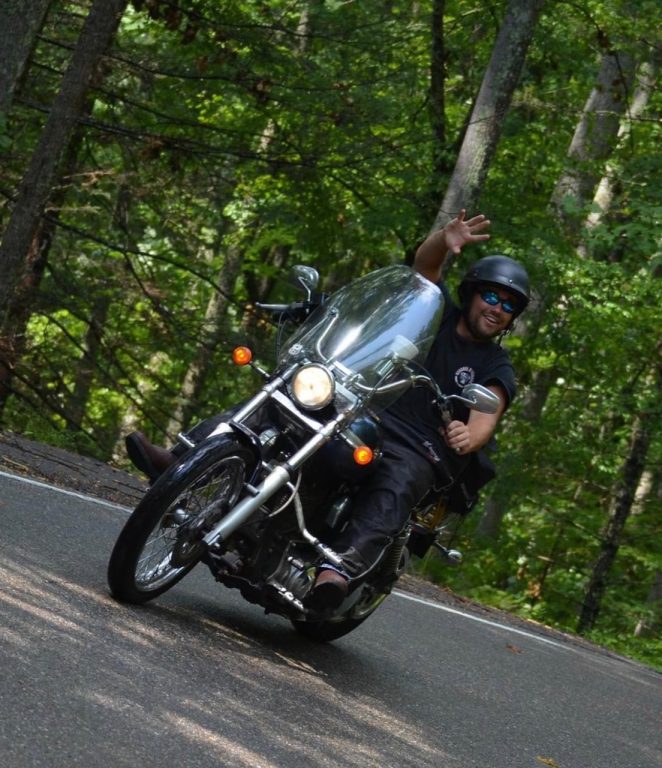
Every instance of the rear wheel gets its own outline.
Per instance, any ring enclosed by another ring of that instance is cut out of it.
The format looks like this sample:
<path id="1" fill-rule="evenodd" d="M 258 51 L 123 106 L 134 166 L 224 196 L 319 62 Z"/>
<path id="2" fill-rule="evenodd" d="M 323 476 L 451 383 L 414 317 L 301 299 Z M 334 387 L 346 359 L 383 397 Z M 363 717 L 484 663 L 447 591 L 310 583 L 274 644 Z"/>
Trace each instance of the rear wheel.
<path id="1" fill-rule="evenodd" d="M 112 595 L 119 600 L 132 603 L 143 603 L 165 592 L 190 571 L 205 553 L 204 535 L 235 505 L 240 496 L 246 478 L 254 463 L 253 452 L 230 436 L 223 435 L 203 443 L 158 480 L 135 509 L 120 534 L 111 555 L 108 568 L 108 581 Z"/>
<path id="2" fill-rule="evenodd" d="M 335 640 L 347 634 L 355 629 L 367 619 L 381 604 L 388 595 L 384 593 L 375 593 L 367 589 L 365 596 L 359 599 L 347 612 L 336 617 L 321 621 L 306 621 L 292 620 L 293 627 L 301 634 L 313 640 L 320 642 L 327 642 Z"/>

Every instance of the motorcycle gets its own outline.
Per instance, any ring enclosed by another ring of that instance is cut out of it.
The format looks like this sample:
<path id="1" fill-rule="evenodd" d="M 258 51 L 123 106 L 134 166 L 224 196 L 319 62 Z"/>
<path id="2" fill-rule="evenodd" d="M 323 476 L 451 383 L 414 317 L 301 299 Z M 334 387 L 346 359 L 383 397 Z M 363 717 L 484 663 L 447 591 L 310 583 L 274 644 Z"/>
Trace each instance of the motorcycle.
<path id="1" fill-rule="evenodd" d="M 440 289 L 407 266 L 387 266 L 352 282 L 315 307 L 314 293 L 319 277 L 313 267 L 294 267 L 293 279 L 306 292 L 306 299 L 289 305 L 261 305 L 279 320 L 293 319 L 301 323 L 278 349 L 275 369 L 270 374 L 251 359 L 250 349 L 239 347 L 233 353 L 235 363 L 249 365 L 265 379 L 258 392 L 231 412 L 207 437 L 196 443 L 183 433 L 179 438 L 189 450 L 149 488 L 120 533 L 109 560 L 108 581 L 113 597 L 137 605 L 157 597 L 176 584 L 200 561 L 207 565 L 218 582 L 239 589 L 245 599 L 290 620 L 297 631 L 317 641 L 332 641 L 355 629 L 379 607 L 405 569 L 410 549 L 419 555 L 433 544 L 451 561 L 458 556 L 436 540 L 443 527 L 441 507 L 433 502 L 414 509 L 409 522 L 367 573 L 350 580 L 348 595 L 339 607 L 322 611 L 307 603 L 320 564 L 342 565 L 342 557 L 327 544 L 349 519 L 353 494 L 381 458 L 380 412 L 411 387 L 425 386 L 447 420 L 453 399 L 482 412 L 495 412 L 499 401 L 487 388 L 471 383 L 458 395 L 445 395 L 422 366 L 443 318 L 444 298 Z"/>

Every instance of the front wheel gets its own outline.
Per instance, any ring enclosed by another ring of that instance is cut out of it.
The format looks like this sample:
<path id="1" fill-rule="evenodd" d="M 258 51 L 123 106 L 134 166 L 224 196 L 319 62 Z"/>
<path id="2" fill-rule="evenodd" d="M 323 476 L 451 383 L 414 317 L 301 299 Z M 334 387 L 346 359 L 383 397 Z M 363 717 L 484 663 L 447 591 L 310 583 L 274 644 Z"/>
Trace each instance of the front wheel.
<path id="1" fill-rule="evenodd" d="M 118 600 L 136 604 L 143 603 L 160 595 L 182 579 L 197 563 L 207 550 L 202 538 L 238 501 L 246 478 L 255 462 L 253 452 L 230 436 L 223 435 L 203 443 L 163 475 L 147 493 L 125 524 L 112 551 L 108 567 L 108 581 L 112 595 Z"/>

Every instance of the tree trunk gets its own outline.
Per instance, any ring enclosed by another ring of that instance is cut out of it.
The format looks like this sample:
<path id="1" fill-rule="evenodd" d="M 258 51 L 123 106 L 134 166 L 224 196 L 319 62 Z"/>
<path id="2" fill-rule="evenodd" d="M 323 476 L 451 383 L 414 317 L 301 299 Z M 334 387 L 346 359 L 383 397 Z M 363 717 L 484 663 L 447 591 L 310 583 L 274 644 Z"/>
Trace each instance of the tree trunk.
<path id="1" fill-rule="evenodd" d="M 97 355 L 103 337 L 110 301 L 110 295 L 102 294 L 96 298 L 83 345 L 83 354 L 78 361 L 74 374 L 75 382 L 74 388 L 64 405 L 63 409 L 67 416 L 67 431 L 77 432 L 82 426 L 97 365 Z"/>
<path id="2" fill-rule="evenodd" d="M 94 0 L 80 36 L 70 64 L 63 78 L 61 89 L 54 101 L 50 114 L 18 191 L 16 202 L 0 247 L 0 329 L 4 327 L 11 301 L 26 271 L 26 259 L 52 188 L 60 160 L 69 142 L 82 110 L 89 83 L 102 56 L 111 43 L 128 0 Z"/>
<path id="3" fill-rule="evenodd" d="M 497 540 L 506 508 L 502 501 L 491 495 L 485 500 L 484 509 L 476 528 L 476 539 L 492 542 Z"/>
<path id="4" fill-rule="evenodd" d="M 658 570 L 655 576 L 646 600 L 646 605 L 651 614 L 639 620 L 633 634 L 637 637 L 651 637 L 657 634 L 662 626 L 662 570 Z"/>
<path id="5" fill-rule="evenodd" d="M 599 612 L 602 598 L 606 588 L 608 575 L 617 554 L 626 522 L 631 512 L 637 490 L 645 465 L 647 454 L 652 438 L 651 419 L 648 414 L 641 414 L 635 419 L 629 451 L 620 473 L 620 477 L 613 489 L 607 525 L 603 533 L 601 549 L 595 562 L 585 595 L 578 622 L 577 631 L 582 634 L 594 627 Z M 657 370 L 657 401 L 662 393 L 662 365 Z"/>
<path id="6" fill-rule="evenodd" d="M 627 106 L 627 96 L 633 77 L 634 69 L 630 57 L 611 51 L 603 56 L 596 83 L 584 106 L 567 154 L 567 163 L 564 172 L 554 188 L 550 202 L 551 209 L 561 224 L 570 227 L 574 218 L 566 213 L 565 202 L 570 194 L 578 206 L 583 207 L 592 199 L 598 179 L 596 172 L 598 162 L 606 159 L 615 145 L 619 131 L 619 121 Z M 534 421 L 540 417 L 550 389 L 557 376 L 557 372 L 554 368 L 538 371 L 525 397 L 524 410 L 528 419 Z M 546 306 L 544 301 L 538 301 L 531 309 L 525 322 L 535 326 L 544 314 Z M 579 249 L 580 228 L 576 227 L 572 230 Z"/>
<path id="7" fill-rule="evenodd" d="M 648 637 L 658 635 L 662 629 L 662 569 L 658 569 L 653 578 L 646 600 L 647 614 L 638 621 L 634 631 L 635 637 Z M 635 499 L 633 510 L 634 514 L 643 514 L 647 503 L 656 510 L 654 520 L 658 523 L 662 512 L 662 468 L 656 467 L 654 471 L 648 470 L 643 474 Z"/>
<path id="8" fill-rule="evenodd" d="M 8 400 L 13 393 L 14 379 L 16 367 L 22 356 L 25 345 L 25 333 L 31 313 L 31 307 L 28 297 L 32 295 L 41 281 L 45 269 L 52 240 L 52 226 L 45 222 L 39 226 L 28 251 L 26 259 L 26 271 L 7 310 L 4 326 L 0 330 L 0 419 Z"/>
<path id="9" fill-rule="evenodd" d="M 622 118 L 618 133 L 617 141 L 620 146 L 630 139 L 633 123 L 642 116 L 648 104 L 655 82 L 655 68 L 653 64 L 645 63 L 640 69 L 638 81 L 627 115 Z M 615 184 L 618 177 L 616 168 L 613 163 L 607 162 L 604 174 L 597 186 L 593 199 L 593 209 L 588 215 L 584 224 L 584 230 L 586 235 L 599 224 L 612 206 L 614 195 Z M 578 253 L 584 258 L 589 255 L 586 243 L 582 242 L 578 248 Z"/>
<path id="10" fill-rule="evenodd" d="M 431 19 L 431 58 L 430 79 L 429 110 L 433 142 L 433 156 L 430 195 L 430 203 L 434 211 L 442 194 L 442 186 L 445 182 L 446 175 L 449 171 L 446 144 L 445 97 L 445 68 L 444 23 L 445 0 L 433 0 L 433 5 Z"/>
<path id="11" fill-rule="evenodd" d="M 4 0 L 0 5 L 0 62 L 0 118 L 9 112 L 15 93 L 22 79 L 35 44 L 37 34 L 42 26 L 51 0 Z"/>
<path id="12" fill-rule="evenodd" d="M 219 277 L 219 290 L 213 293 L 208 303 L 205 315 L 204 329 L 196 349 L 195 357 L 189 366 L 183 381 L 177 404 L 166 430 L 168 436 L 172 439 L 180 432 L 187 427 L 209 371 L 209 364 L 215 348 L 221 340 L 228 301 L 228 297 L 233 294 L 236 280 L 243 262 L 243 251 L 235 246 L 228 249 Z"/>
<path id="13" fill-rule="evenodd" d="M 41 219 L 27 254 L 24 277 L 19 284 L 7 310 L 4 327 L 0 329 L 0 419 L 8 400 L 13 392 L 13 380 L 16 366 L 20 364 L 25 344 L 25 332 L 33 310 L 33 299 L 36 294 L 47 266 L 49 254 L 57 225 L 58 211 L 64 202 L 68 185 L 65 180 L 75 173 L 82 137 L 79 130 L 74 140 L 70 142 L 63 165 L 65 170 L 50 201 L 54 211 L 49 219 Z"/>
<path id="14" fill-rule="evenodd" d="M 596 83 L 587 101 L 571 142 L 567 157 L 566 170 L 556 185 L 552 198 L 552 205 L 559 220 L 578 238 L 580 230 L 580 219 L 568 211 L 567 202 L 574 209 L 581 209 L 591 201 L 601 172 L 598 163 L 607 159 L 612 151 L 619 131 L 620 120 L 626 109 L 634 78 L 634 62 L 630 55 L 617 51 L 608 51 L 603 55 Z"/>
<path id="15" fill-rule="evenodd" d="M 519 81 L 526 54 L 545 0 L 510 0 L 484 76 L 446 193 L 431 230 L 440 229 L 463 208 L 473 210 L 476 205 L 500 136 L 502 122 L 509 108 L 513 93 Z M 451 257 L 446 260 L 450 267 Z"/>
<path id="16" fill-rule="evenodd" d="M 139 377 L 135 384 L 139 396 L 130 397 L 117 432 L 116 441 L 112 453 L 112 462 L 119 464 L 125 463 L 127 459 L 124 439 L 129 433 L 139 430 L 144 431 L 160 441 L 162 437 L 162 429 L 158 427 L 158 436 L 152 428 L 148 429 L 146 424 L 154 425 L 160 420 L 143 410 L 143 404 L 149 400 L 157 386 L 158 372 L 164 366 L 164 361 L 167 356 L 164 352 L 160 351 L 152 355 L 144 366 L 144 378 Z"/>

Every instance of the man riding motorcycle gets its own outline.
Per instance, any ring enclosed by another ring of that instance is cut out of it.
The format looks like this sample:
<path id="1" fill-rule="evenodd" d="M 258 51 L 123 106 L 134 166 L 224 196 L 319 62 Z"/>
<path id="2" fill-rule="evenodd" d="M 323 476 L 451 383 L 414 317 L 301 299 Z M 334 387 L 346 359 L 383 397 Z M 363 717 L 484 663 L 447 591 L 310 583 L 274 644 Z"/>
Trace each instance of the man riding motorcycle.
<path id="1" fill-rule="evenodd" d="M 529 281 L 526 270 L 517 262 L 503 255 L 488 256 L 474 263 L 464 276 L 459 287 L 460 307 L 455 306 L 441 277 L 444 260 L 449 252 L 457 255 L 465 245 L 490 239 L 484 231 L 491 224 L 482 214 L 466 220 L 464 210 L 445 227 L 430 235 L 417 250 L 413 266 L 416 271 L 440 287 L 447 301 L 441 326 L 425 365 L 445 393 L 459 393 L 466 384 L 477 383 L 487 386 L 499 398 L 500 404 L 494 415 L 460 408 L 444 423 L 423 389 L 412 389 L 379 416 L 385 435 L 382 460 L 363 484 L 354 499 L 348 524 L 334 540 L 326 542 L 342 557 L 343 565 L 321 565 L 308 604 L 319 610 L 335 608 L 342 602 L 348 592 L 349 578 L 355 578 L 371 569 L 387 546 L 405 525 L 412 507 L 433 488 L 444 488 L 464 470 L 469 458 L 490 441 L 499 419 L 514 398 L 516 388 L 513 368 L 507 353 L 495 340 L 511 329 L 515 319 L 527 306 L 529 299 Z M 127 452 L 133 463 L 154 481 L 186 449 L 179 445 L 171 452 L 151 444 L 141 432 L 127 436 Z M 219 416 L 199 424 L 189 435 L 194 442 L 206 436 L 226 416 Z"/>

